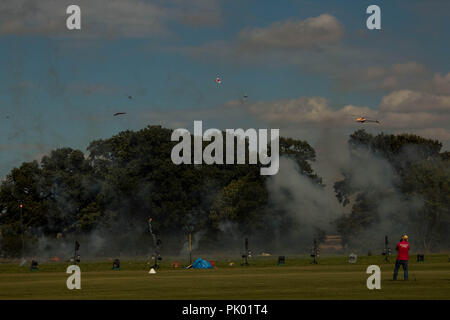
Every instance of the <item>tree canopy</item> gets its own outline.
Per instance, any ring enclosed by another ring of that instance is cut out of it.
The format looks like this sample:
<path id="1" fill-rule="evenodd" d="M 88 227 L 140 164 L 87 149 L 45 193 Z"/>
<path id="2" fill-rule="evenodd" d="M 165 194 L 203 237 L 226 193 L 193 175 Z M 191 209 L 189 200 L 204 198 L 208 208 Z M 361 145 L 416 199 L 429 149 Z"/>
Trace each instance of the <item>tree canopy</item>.
<path id="1" fill-rule="evenodd" d="M 449 188 L 450 174 L 450 164 L 447 152 L 440 153 L 442 145 L 439 141 L 423 138 L 419 136 L 410 134 L 388 135 L 382 133 L 374 136 L 362 130 L 358 130 L 350 136 L 349 143 L 350 153 L 353 160 L 357 159 L 362 160 L 352 163 L 365 168 L 366 172 L 351 167 L 343 172 L 344 178 L 334 184 L 337 197 L 344 206 L 352 202 L 351 213 L 340 217 L 337 222 L 337 228 L 343 239 L 344 243 L 348 243 L 352 238 L 358 238 L 373 226 L 386 220 L 400 231 L 407 232 L 414 234 L 415 244 L 426 251 L 444 247 L 449 244 L 450 218 L 450 192 Z M 370 179 L 371 170 L 378 166 L 379 171 L 375 172 L 384 183 L 380 184 Z M 357 177 L 361 172 L 369 177 L 363 185 L 356 183 Z M 360 154 L 369 154 L 371 163 Z"/>
<path id="2" fill-rule="evenodd" d="M 215 249 L 230 224 L 239 237 L 250 236 L 259 238 L 271 245 L 270 239 L 275 233 L 273 220 L 286 238 L 303 225 L 286 212 L 284 207 L 271 201 L 267 181 L 271 176 L 260 176 L 260 165 L 174 165 L 170 156 L 174 143 L 170 139 L 173 130 L 156 126 L 149 126 L 139 131 L 123 131 L 108 139 L 91 141 L 85 153 L 68 147 L 53 150 L 39 161 L 25 162 L 10 172 L 0 186 L 0 254 L 7 256 L 21 255 L 23 235 L 27 254 L 32 254 L 51 245 L 46 239 L 72 239 L 89 236 L 91 246 L 107 247 L 110 252 L 147 253 L 149 245 L 147 219 L 152 216 L 154 231 L 162 236 L 164 247 L 179 253 L 185 243 L 188 231 L 198 235 L 198 241 L 203 248 Z M 342 172 L 343 178 L 333 184 L 337 198 L 344 208 L 350 205 L 351 213 L 336 212 L 335 228 L 346 246 L 376 226 L 394 226 L 395 232 L 406 231 L 413 234 L 416 244 L 429 251 L 450 244 L 450 169 L 448 152 L 441 152 L 441 142 L 409 134 L 393 135 L 379 134 L 374 136 L 360 129 L 351 135 L 349 141 L 350 161 Z M 305 141 L 280 136 L 280 156 L 291 158 L 297 165 L 299 173 L 320 188 L 324 187 L 320 173 L 314 172 L 311 165 L 316 157 L 314 149 Z M 325 237 L 324 231 L 317 229 L 322 241 Z M 23 204 L 22 212 L 18 204 Z"/>
<path id="3" fill-rule="evenodd" d="M 268 198 L 265 182 L 266 177 L 260 175 L 260 165 L 176 165 L 172 163 L 170 155 L 175 142 L 170 141 L 172 130 L 156 126 L 149 126 L 139 131 L 124 131 L 108 139 L 92 141 L 87 148 L 87 153 L 69 148 L 62 148 L 53 151 L 39 162 L 24 163 L 10 173 L 0 188 L 0 227 L 3 235 L 1 251 L 9 255 L 18 255 L 20 250 L 19 235 L 24 231 L 27 237 L 27 249 L 31 252 L 40 237 L 54 238 L 60 235 L 67 237 L 88 234 L 95 231 L 108 238 L 110 248 L 117 242 L 123 248 L 125 243 L 129 248 L 141 248 L 147 231 L 147 219 L 152 216 L 154 229 L 172 242 L 166 246 L 181 247 L 187 230 L 191 232 L 204 231 L 203 243 L 213 245 L 221 233 L 221 224 L 228 222 L 234 223 L 242 234 L 253 235 L 268 231 L 263 221 Z M 313 179 L 319 179 L 307 161 L 314 161 L 314 150 L 304 141 L 281 138 L 281 152 L 296 160 L 303 173 Z M 19 214 L 19 203 L 23 203 L 23 230 Z"/>

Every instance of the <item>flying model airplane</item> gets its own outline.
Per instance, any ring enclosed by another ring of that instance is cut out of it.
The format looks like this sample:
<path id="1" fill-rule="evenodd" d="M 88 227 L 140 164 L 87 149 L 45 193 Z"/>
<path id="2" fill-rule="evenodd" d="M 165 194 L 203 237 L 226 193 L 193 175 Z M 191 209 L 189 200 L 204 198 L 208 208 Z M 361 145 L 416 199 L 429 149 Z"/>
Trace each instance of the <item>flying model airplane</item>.
<path id="1" fill-rule="evenodd" d="M 362 123 L 368 122 L 372 122 L 380 124 L 381 123 L 377 120 L 368 119 L 364 117 L 359 117 L 354 121 Z"/>
<path id="2" fill-rule="evenodd" d="M 215 81 L 217 85 L 218 88 L 220 84 L 221 84 L 222 80 L 218 74 L 215 80 Z"/>

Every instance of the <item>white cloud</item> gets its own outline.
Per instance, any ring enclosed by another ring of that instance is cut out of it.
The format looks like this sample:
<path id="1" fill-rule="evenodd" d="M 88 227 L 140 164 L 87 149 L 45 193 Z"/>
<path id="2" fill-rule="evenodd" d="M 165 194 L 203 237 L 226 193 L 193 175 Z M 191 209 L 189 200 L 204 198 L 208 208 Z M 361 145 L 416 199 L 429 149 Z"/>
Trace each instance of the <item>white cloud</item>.
<path id="1" fill-rule="evenodd" d="M 66 26 L 66 20 L 69 16 L 66 12 L 67 7 L 75 2 L 68 0 L 3 0 L 0 9 L 0 35 L 30 35 L 86 37 L 90 38 L 103 37 L 149 37 L 167 35 L 171 33 L 168 27 L 169 22 L 173 21 L 181 23 L 199 26 L 208 26 L 221 23 L 221 9 L 217 1 L 198 0 L 190 3 L 183 0 L 168 0 L 164 1 L 156 0 L 151 1 L 141 0 L 78 0 L 74 3 L 81 8 L 81 30 L 69 31 Z"/>
<path id="2" fill-rule="evenodd" d="M 167 32 L 163 24 L 163 20 L 167 14 L 164 9 L 150 3 L 139 0 L 99 0 L 95 1 L 79 0 L 75 3 L 81 8 L 81 31 L 68 31 L 66 25 L 66 20 L 68 16 L 65 9 L 74 2 L 70 1 L 44 0 L 37 1 L 21 0 L 8 0 L 3 2 L 0 11 L 0 34 L 24 34 L 54 36 L 71 35 L 92 37 L 99 36 L 146 36 L 162 34 Z"/>
<path id="3" fill-rule="evenodd" d="M 403 75 L 407 76 L 423 74 L 426 70 L 425 66 L 421 64 L 414 61 L 409 62 L 396 64 L 393 64 L 391 68 L 394 75 L 402 76 Z"/>
<path id="4" fill-rule="evenodd" d="M 417 87 L 423 84 L 423 82 L 430 73 L 424 65 L 415 61 L 407 61 L 407 62 L 385 65 L 379 65 L 363 67 L 360 66 L 348 71 L 344 71 L 337 76 L 338 80 L 343 82 L 347 88 L 351 88 L 351 90 L 376 91 L 380 91 L 384 92 L 389 91 L 413 87 Z"/>
<path id="5" fill-rule="evenodd" d="M 251 104 L 244 105 L 244 108 L 252 115 L 265 122 L 272 124 L 288 125 L 303 124 L 313 125 L 332 124 L 338 126 L 344 126 L 349 124 L 358 115 L 372 116 L 376 113 L 368 107 L 363 107 L 351 105 L 347 105 L 339 109 L 332 109 L 328 104 L 327 98 L 319 97 L 301 97 L 296 99 L 271 101 L 267 102 L 258 102 Z"/>
<path id="6" fill-rule="evenodd" d="M 450 94 L 450 72 L 443 76 L 439 73 L 436 73 L 433 78 L 432 83 L 433 88 L 435 92 L 445 94 Z"/>
<path id="7" fill-rule="evenodd" d="M 399 90 L 384 96 L 380 104 L 378 112 L 383 125 L 397 133 L 404 132 L 411 132 L 429 138 L 437 139 L 444 143 L 447 148 L 450 143 L 450 96 L 432 94 L 420 91 L 406 90 Z"/>
<path id="8" fill-rule="evenodd" d="M 384 96 L 377 109 L 364 106 L 347 105 L 337 108 L 332 108 L 324 97 L 301 97 L 296 99 L 258 102 L 243 105 L 236 102 L 227 103 L 228 108 L 245 109 L 247 113 L 262 122 L 279 128 L 293 136 L 297 136 L 295 131 L 305 133 L 306 129 L 311 131 L 307 133 L 313 136 L 312 132 L 330 128 L 351 131 L 363 126 L 369 129 L 374 129 L 378 132 L 382 131 L 388 133 L 413 133 L 440 140 L 447 147 L 450 143 L 450 96 L 435 95 L 418 91 L 406 90 L 399 90 Z M 354 122 L 359 115 L 371 119 L 379 120 L 380 124 L 369 123 L 363 124 L 358 124 Z"/>
<path id="9" fill-rule="evenodd" d="M 450 113 L 450 96 L 430 94 L 424 92 L 409 90 L 401 90 L 392 92 L 388 95 L 383 97 L 379 109 L 382 112 L 401 112 L 405 113 L 422 112 L 432 112 L 441 113 L 446 112 Z"/>
<path id="10" fill-rule="evenodd" d="M 328 14 L 323 14 L 317 17 L 311 17 L 304 20 L 294 21 L 291 20 L 276 22 L 267 27 L 259 28 L 246 28 L 239 33 L 238 40 L 243 48 L 251 50 L 302 48 L 310 48 L 319 45 L 333 44 L 339 42 L 343 35 L 344 29 L 342 25 L 335 17 Z"/>
<path id="11" fill-rule="evenodd" d="M 425 129 L 416 130 L 415 132 L 419 135 L 428 138 L 433 139 L 437 139 L 441 141 L 447 142 L 450 141 L 450 130 L 445 128 L 423 128 Z"/>
<path id="12" fill-rule="evenodd" d="M 432 94 L 450 95 L 450 72 L 446 74 L 434 73 L 424 65 L 415 61 L 408 61 L 401 63 L 361 67 L 348 71 L 344 71 L 338 74 L 337 79 L 345 84 L 347 88 L 354 90 L 377 91 L 384 92 L 397 91 L 406 89 L 422 91 Z"/>
<path id="13" fill-rule="evenodd" d="M 223 24 L 223 19 L 220 4 L 218 0 L 163 0 L 162 2 L 163 4 L 172 3 L 176 6 L 173 9 L 173 13 L 177 18 L 181 22 L 188 25 L 197 27 L 202 26 L 215 26 Z"/>

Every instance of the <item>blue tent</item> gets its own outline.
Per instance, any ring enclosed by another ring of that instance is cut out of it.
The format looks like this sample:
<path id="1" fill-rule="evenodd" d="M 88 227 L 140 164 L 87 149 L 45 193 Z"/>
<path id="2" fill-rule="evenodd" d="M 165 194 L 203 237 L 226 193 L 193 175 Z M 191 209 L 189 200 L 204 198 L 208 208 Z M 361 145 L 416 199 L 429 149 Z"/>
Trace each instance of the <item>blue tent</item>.
<path id="1" fill-rule="evenodd" d="M 192 268 L 199 269 L 211 269 L 213 268 L 210 262 L 200 258 L 197 258 L 192 265 Z"/>

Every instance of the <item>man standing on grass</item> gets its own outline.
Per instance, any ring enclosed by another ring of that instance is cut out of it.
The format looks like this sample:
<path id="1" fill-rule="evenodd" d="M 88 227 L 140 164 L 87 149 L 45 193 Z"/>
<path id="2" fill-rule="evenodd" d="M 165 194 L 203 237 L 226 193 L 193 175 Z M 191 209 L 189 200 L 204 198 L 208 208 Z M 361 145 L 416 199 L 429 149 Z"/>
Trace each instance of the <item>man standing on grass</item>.
<path id="1" fill-rule="evenodd" d="M 408 280 L 408 268 L 409 252 L 410 246 L 408 242 L 408 237 L 407 235 L 403 235 L 400 242 L 397 244 L 396 249 L 398 253 L 395 265 L 393 280 L 397 280 L 398 271 L 400 266 L 401 265 L 402 265 L 404 272 L 404 280 Z"/>

